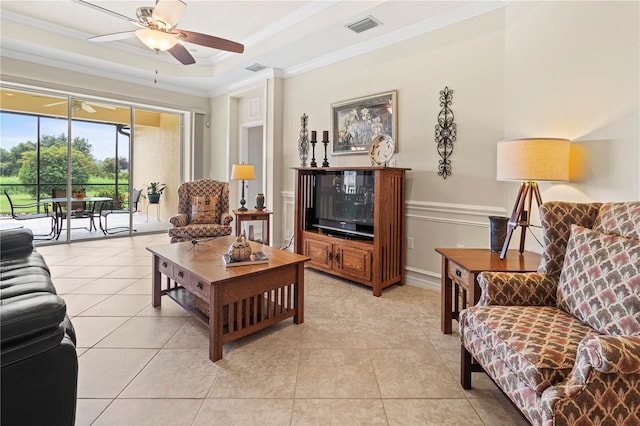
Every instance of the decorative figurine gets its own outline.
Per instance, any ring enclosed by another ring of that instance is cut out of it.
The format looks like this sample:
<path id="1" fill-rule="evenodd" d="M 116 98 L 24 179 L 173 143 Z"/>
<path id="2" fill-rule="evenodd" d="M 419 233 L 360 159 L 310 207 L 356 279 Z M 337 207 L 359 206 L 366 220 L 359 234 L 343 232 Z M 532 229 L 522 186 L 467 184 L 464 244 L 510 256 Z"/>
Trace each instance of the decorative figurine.
<path id="1" fill-rule="evenodd" d="M 238 236 L 236 241 L 233 242 L 228 251 L 229 256 L 232 261 L 244 261 L 249 259 L 251 255 L 252 251 L 251 247 L 249 243 L 246 239 L 244 231 L 240 236 Z"/>
<path id="2" fill-rule="evenodd" d="M 309 143 L 307 127 L 308 117 L 305 112 L 301 117 L 301 126 L 300 135 L 298 143 L 298 147 L 299 155 L 301 162 L 301 167 L 306 167 L 307 165 L 306 161 L 308 157 Z"/>

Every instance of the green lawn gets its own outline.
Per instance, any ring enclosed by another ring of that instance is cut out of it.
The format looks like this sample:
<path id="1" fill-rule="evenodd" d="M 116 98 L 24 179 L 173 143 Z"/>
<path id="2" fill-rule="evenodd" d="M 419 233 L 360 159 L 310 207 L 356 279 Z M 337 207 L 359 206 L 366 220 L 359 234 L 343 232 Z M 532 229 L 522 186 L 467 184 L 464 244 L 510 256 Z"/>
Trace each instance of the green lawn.
<path id="1" fill-rule="evenodd" d="M 12 176 L 8 177 L 0 177 L 0 215 L 11 215 L 11 209 L 7 198 L 4 193 L 5 189 L 8 192 L 14 205 L 35 203 L 35 197 L 29 193 L 21 183 L 17 176 Z M 99 177 L 91 177 L 87 186 L 87 196 L 104 196 L 105 191 L 109 191 L 113 193 L 115 186 L 112 179 Z M 16 210 L 17 213 L 31 213 L 36 212 L 36 206 L 29 208 Z M 119 181 L 120 188 L 126 188 L 127 182 Z M 91 187 L 91 185 L 105 185 L 103 186 L 97 186 Z M 112 196 L 110 193 L 106 196 Z M 43 211 L 41 206 L 41 212 Z"/>

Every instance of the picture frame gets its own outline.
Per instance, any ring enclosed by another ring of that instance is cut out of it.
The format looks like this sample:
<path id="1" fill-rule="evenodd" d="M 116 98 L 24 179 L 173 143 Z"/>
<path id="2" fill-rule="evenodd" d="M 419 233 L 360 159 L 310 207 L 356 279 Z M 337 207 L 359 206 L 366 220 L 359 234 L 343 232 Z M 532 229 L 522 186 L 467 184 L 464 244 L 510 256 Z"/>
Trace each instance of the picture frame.
<path id="1" fill-rule="evenodd" d="M 394 140 L 394 152 L 398 152 L 397 129 L 397 90 L 393 90 L 339 102 L 331 104 L 332 154 L 337 155 L 368 153 L 369 147 L 373 138 L 381 134 L 387 134 Z"/>

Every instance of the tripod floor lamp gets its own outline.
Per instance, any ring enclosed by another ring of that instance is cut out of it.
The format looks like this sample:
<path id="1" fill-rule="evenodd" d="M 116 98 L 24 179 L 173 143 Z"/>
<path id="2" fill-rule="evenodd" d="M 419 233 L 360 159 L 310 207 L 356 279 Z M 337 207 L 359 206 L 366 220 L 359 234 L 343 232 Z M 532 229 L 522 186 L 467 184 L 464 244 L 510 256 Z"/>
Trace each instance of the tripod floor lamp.
<path id="1" fill-rule="evenodd" d="M 247 208 L 245 206 L 245 180 L 255 180 L 255 175 L 254 166 L 249 164 L 233 164 L 230 179 L 235 180 L 242 180 L 242 193 L 240 203 L 240 208 L 238 208 L 238 211 L 247 211 Z"/>
<path id="2" fill-rule="evenodd" d="M 543 203 L 538 186 L 536 181 L 569 181 L 569 167 L 570 141 L 566 139 L 544 138 L 529 138 L 497 142 L 497 180 L 517 180 L 522 182 L 518 192 L 508 225 L 506 238 L 499 258 L 503 260 L 507 252 L 512 235 L 517 226 L 521 226 L 521 233 L 519 251 L 522 255 L 524 251 L 526 232 L 530 224 L 530 214 L 534 199 L 538 207 Z"/>

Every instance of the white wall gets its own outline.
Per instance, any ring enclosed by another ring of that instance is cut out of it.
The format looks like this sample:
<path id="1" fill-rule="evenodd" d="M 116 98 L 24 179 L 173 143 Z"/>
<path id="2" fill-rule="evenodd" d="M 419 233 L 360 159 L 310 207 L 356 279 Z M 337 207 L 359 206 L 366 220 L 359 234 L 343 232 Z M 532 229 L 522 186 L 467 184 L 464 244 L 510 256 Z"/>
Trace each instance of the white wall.
<path id="1" fill-rule="evenodd" d="M 639 115 L 640 68 L 639 63 L 639 2 L 514 2 L 506 9 L 505 68 L 505 137 L 510 138 L 533 136 L 550 136 L 567 138 L 573 141 L 574 166 L 570 185 L 543 186 L 543 199 L 557 199 L 581 201 L 613 201 L 639 199 L 640 181 L 638 177 L 638 160 L 640 156 Z"/>
<path id="2" fill-rule="evenodd" d="M 438 285 L 441 259 L 433 250 L 437 247 L 489 247 L 488 214 L 509 215 L 519 184 L 495 181 L 495 147 L 497 141 L 508 138 L 541 136 L 564 137 L 574 140 L 572 182 L 561 185 L 541 184 L 543 199 L 586 201 L 630 200 L 640 198 L 639 161 L 640 157 L 639 104 L 639 2 L 512 2 L 504 9 L 367 54 L 285 80 L 285 106 L 283 128 L 283 155 L 286 166 L 299 166 L 297 143 L 302 113 L 309 114 L 309 130 L 330 130 L 330 103 L 397 88 L 399 117 L 397 167 L 408 167 L 407 214 L 407 236 L 415 239 L 414 249 L 407 251 L 407 282 L 419 285 Z M 439 110 L 438 93 L 445 85 L 454 90 L 453 106 L 458 132 L 453 154 L 453 175 L 444 180 L 437 176 L 438 158 L 434 138 L 434 128 Z M 329 157 L 330 165 L 368 165 L 367 155 Z M 283 189 L 293 196 L 293 172 L 284 168 Z M 526 248 L 539 252 L 540 246 L 529 236 Z M 511 247 L 517 247 L 518 238 L 513 238 Z"/>
<path id="3" fill-rule="evenodd" d="M 506 9 L 505 68 L 505 136 L 509 138 L 532 136 L 550 136 L 572 139 L 571 182 L 559 184 L 544 183 L 540 184 L 543 200 L 561 200 L 582 202 L 597 201 L 620 201 L 640 199 L 640 119 L 640 58 L 640 7 L 638 2 L 514 2 Z M 513 183 L 504 183 L 505 200 L 514 199 L 518 185 Z M 528 249 L 539 250 L 539 246 L 530 239 L 527 244 Z M 532 215 L 533 223 L 539 223 L 537 210 Z M 534 228 L 533 233 L 540 237 L 540 230 Z"/>

